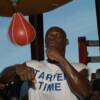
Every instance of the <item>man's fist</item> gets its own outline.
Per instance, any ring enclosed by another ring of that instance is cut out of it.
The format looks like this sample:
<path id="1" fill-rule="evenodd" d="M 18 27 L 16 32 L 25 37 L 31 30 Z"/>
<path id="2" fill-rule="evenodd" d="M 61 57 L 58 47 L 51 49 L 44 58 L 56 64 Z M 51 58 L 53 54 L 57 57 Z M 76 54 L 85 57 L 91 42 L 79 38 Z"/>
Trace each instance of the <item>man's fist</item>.
<path id="1" fill-rule="evenodd" d="M 48 59 L 53 60 L 51 61 L 55 61 L 59 63 L 63 57 L 56 49 L 48 49 L 47 53 Z"/>
<path id="2" fill-rule="evenodd" d="M 21 80 L 26 80 L 30 81 L 35 82 L 35 80 L 34 69 L 26 66 L 26 64 L 20 64 L 16 65 L 16 66 L 15 70 L 17 75 L 19 76 Z"/>

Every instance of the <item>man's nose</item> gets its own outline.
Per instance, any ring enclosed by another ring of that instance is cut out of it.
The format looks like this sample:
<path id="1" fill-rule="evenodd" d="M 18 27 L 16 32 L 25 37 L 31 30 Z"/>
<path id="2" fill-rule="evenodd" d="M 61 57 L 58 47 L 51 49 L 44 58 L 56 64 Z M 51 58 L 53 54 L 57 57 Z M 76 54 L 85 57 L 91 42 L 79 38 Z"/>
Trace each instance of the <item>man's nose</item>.
<path id="1" fill-rule="evenodd" d="M 54 35 L 50 36 L 49 38 L 53 40 L 54 39 L 56 39 L 56 36 Z"/>

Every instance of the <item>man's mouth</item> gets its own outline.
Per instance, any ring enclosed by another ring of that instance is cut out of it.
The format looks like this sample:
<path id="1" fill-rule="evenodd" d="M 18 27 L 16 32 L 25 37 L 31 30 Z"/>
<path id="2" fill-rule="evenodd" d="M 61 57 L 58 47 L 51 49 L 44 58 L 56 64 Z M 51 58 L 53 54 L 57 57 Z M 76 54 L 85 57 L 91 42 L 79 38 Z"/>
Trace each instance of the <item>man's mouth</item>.
<path id="1" fill-rule="evenodd" d="M 51 43 L 50 42 L 49 47 L 55 47 L 56 45 L 57 44 Z"/>

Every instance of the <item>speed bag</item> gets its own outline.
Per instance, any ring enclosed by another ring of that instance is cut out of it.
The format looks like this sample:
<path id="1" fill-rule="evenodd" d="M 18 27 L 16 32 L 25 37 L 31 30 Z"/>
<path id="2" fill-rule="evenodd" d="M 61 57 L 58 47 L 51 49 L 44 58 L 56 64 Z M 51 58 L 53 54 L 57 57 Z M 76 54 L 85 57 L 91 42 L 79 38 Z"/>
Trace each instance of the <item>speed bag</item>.
<path id="1" fill-rule="evenodd" d="M 12 20 L 10 24 L 8 32 L 9 34 L 10 39 L 13 43 L 21 46 L 26 45 L 30 43 L 34 40 L 36 36 L 36 32 L 34 28 L 31 24 L 31 23 L 28 22 L 21 13 L 15 13 L 13 16 Z"/>

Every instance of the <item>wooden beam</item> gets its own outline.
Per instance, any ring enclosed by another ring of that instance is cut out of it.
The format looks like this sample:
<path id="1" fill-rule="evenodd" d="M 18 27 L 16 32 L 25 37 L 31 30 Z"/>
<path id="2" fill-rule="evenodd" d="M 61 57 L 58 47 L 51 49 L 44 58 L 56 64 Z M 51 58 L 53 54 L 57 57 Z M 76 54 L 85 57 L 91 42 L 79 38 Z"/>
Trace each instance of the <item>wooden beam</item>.
<path id="1" fill-rule="evenodd" d="M 99 43 L 100 41 L 96 40 L 86 40 L 87 47 L 88 46 L 99 46 Z"/>
<path id="2" fill-rule="evenodd" d="M 33 15 L 29 16 L 29 20 L 36 30 L 36 37 L 35 42 L 34 40 L 31 44 L 31 51 L 32 59 L 41 60 L 45 59 L 44 58 L 44 40 L 43 36 L 44 38 L 43 33 L 43 15 L 41 14 L 37 15 Z"/>
<path id="3" fill-rule="evenodd" d="M 100 41 L 100 0 L 95 0 L 96 10 L 97 22 L 98 29 L 98 33 L 99 41 Z M 100 42 L 99 43 L 99 50 L 100 48 Z"/>
<path id="4" fill-rule="evenodd" d="M 87 49 L 86 38 L 84 37 L 78 37 L 78 41 L 79 51 L 79 62 L 82 63 L 87 64 L 88 62 L 88 54 Z"/>
<path id="5" fill-rule="evenodd" d="M 90 56 L 92 57 L 88 57 L 89 64 L 90 63 L 100 63 L 100 56 Z"/>

